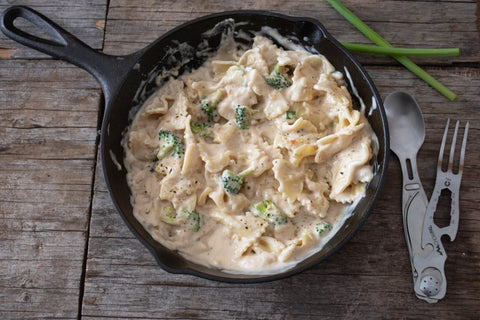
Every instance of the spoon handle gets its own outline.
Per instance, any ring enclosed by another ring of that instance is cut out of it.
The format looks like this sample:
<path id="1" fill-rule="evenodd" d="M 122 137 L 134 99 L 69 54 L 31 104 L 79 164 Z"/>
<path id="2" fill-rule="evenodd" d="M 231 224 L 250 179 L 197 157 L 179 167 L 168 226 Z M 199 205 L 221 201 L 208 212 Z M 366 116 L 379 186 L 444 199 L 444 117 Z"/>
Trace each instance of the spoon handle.
<path id="1" fill-rule="evenodd" d="M 415 156 L 408 158 L 399 158 L 403 176 L 402 211 L 404 225 L 404 229 L 407 242 L 410 249 L 416 249 L 421 250 L 421 240 L 423 220 L 428 202 L 427 198 L 418 174 Z"/>
<path id="2" fill-rule="evenodd" d="M 410 256 L 415 293 L 418 298 L 431 302 L 437 302 L 426 297 L 417 284 L 419 275 L 417 270 L 423 270 L 420 264 L 425 258 L 429 256 L 431 252 L 431 248 L 422 248 L 421 243 L 423 228 L 423 222 L 428 204 L 428 200 L 424 190 L 418 173 L 415 154 L 408 158 L 397 155 L 399 159 L 402 171 L 403 178 L 402 207 L 402 213 L 404 229 L 406 241 Z"/>

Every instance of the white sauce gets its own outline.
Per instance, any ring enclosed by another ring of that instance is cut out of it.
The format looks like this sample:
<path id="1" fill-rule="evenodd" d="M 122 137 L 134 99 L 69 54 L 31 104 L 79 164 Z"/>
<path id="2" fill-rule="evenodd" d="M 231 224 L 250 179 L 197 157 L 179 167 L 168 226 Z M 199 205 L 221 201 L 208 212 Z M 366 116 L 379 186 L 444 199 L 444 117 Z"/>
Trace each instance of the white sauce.
<path id="1" fill-rule="evenodd" d="M 362 112 L 353 110 L 350 96 L 338 71 L 321 55 L 313 55 L 299 47 L 288 51 L 278 48 L 267 38 L 256 36 L 252 49 L 238 53 L 232 38 L 225 38 L 218 53 L 197 70 L 167 82 L 141 107 L 124 139 L 125 161 L 135 215 L 156 240 L 171 249 L 177 250 L 188 259 L 233 273 L 252 274 L 269 274 L 288 269 L 320 249 L 339 229 L 350 215 L 348 208 L 365 195 L 365 185 L 372 179 L 371 146 L 373 133 Z M 250 167 L 253 171 L 244 178 L 244 184 L 238 186 L 238 193 L 227 192 L 221 177 L 225 169 L 238 173 Z M 161 153 L 159 133 L 163 129 L 174 134 L 184 146 L 184 151 Z M 291 86 L 278 89 L 264 81 L 278 64 Z M 236 122 L 236 109 L 239 105 L 247 109 L 249 129 L 240 128 Z M 258 204 L 265 200 L 276 207 L 277 220 L 264 215 Z M 216 106 L 215 115 L 208 117 L 199 105 L 206 96 Z M 264 28 L 277 41 L 291 48 L 273 29 Z M 199 123 L 208 123 L 206 131 L 197 132 Z"/>

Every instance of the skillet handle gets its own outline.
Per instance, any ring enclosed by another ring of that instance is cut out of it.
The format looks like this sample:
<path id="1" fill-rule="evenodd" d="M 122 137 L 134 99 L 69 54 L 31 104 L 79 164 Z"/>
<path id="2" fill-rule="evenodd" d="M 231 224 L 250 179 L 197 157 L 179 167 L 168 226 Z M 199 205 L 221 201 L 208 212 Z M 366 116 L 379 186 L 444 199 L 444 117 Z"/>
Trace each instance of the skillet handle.
<path id="1" fill-rule="evenodd" d="M 95 50 L 61 27 L 40 13 L 26 6 L 14 6 L 6 9 L 2 14 L 0 18 L 0 28 L 4 34 L 15 41 L 59 59 L 64 60 L 80 67 L 86 70 L 94 76 L 100 83 L 102 87 L 107 105 L 113 95 L 117 90 L 129 71 L 133 66 L 138 58 L 138 53 L 127 56 L 114 56 L 103 54 Z M 14 25 L 14 21 L 19 18 L 23 18 L 34 25 L 49 36 L 50 39 L 41 38 L 28 33 L 18 28 Z"/>

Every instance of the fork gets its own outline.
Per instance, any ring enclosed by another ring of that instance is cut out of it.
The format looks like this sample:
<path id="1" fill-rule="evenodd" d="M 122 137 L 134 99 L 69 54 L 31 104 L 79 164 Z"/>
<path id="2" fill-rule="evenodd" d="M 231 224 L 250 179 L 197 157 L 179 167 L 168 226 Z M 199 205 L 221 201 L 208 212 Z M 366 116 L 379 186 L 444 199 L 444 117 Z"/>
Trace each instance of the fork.
<path id="1" fill-rule="evenodd" d="M 458 230 L 459 208 L 459 191 L 463 170 L 469 123 L 467 122 L 465 126 L 460 154 L 458 169 L 457 173 L 453 172 L 456 145 L 459 125 L 459 121 L 456 121 L 455 129 L 453 135 L 450 150 L 447 170 L 443 171 L 442 167 L 445 147 L 450 123 L 450 119 L 448 119 L 445 128 L 439 153 L 435 186 L 430 200 L 427 207 L 423 223 L 422 242 L 422 247 L 427 254 L 422 256 L 413 257 L 416 261 L 418 276 L 414 286 L 417 296 L 429 302 L 436 302 L 444 297 L 446 292 L 446 279 L 444 271 L 444 266 L 447 256 L 441 241 L 442 235 L 449 235 L 450 241 L 454 241 Z M 441 193 L 445 189 L 450 190 L 451 194 L 450 225 L 440 228 L 434 222 L 434 215 Z"/>

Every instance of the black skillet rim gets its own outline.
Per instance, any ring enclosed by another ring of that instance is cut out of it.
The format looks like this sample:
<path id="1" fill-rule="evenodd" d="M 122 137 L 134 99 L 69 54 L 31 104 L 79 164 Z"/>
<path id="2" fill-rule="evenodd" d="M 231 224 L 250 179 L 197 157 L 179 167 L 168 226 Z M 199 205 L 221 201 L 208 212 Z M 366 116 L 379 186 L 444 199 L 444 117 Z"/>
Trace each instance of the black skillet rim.
<path id="1" fill-rule="evenodd" d="M 268 11 L 258 10 L 236 10 L 216 13 L 197 18 L 184 23 L 168 31 L 137 54 L 139 59 L 152 47 L 170 35 L 180 31 L 186 27 L 208 19 L 222 18 L 226 19 L 238 15 L 258 15 L 283 19 L 292 22 L 300 22 L 305 21 L 313 23 L 322 33 L 325 38 L 339 48 L 348 59 L 353 63 L 367 83 L 372 94 L 376 101 L 380 114 L 384 139 L 380 143 L 383 147 L 383 164 L 376 174 L 381 176 L 379 182 L 368 208 L 352 230 L 334 247 L 325 254 L 309 263 L 299 266 L 297 265 L 286 271 L 273 274 L 257 275 L 228 273 L 216 268 L 211 267 L 207 269 L 217 272 L 222 272 L 222 276 L 207 273 L 187 267 L 175 268 L 166 265 L 162 260 L 154 246 L 160 244 L 149 236 L 143 237 L 128 220 L 125 213 L 119 206 L 114 196 L 106 170 L 106 159 L 109 155 L 105 141 L 105 133 L 107 129 L 115 98 L 106 106 L 102 124 L 101 146 L 102 166 L 108 190 L 115 207 L 126 224 L 135 236 L 154 256 L 161 268 L 170 273 L 191 275 L 211 280 L 232 283 L 258 283 L 279 280 L 302 272 L 325 260 L 345 245 L 365 222 L 376 204 L 386 177 L 389 157 L 389 138 L 388 125 L 381 98 L 373 82 L 361 64 L 332 36 L 328 32 L 322 24 L 317 19 L 306 17 L 294 17 Z M 117 97 L 119 91 L 112 93 L 112 97 Z M 197 266 L 197 264 L 190 261 L 186 262 Z M 198 265 L 201 269 L 206 267 Z"/>

